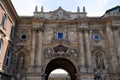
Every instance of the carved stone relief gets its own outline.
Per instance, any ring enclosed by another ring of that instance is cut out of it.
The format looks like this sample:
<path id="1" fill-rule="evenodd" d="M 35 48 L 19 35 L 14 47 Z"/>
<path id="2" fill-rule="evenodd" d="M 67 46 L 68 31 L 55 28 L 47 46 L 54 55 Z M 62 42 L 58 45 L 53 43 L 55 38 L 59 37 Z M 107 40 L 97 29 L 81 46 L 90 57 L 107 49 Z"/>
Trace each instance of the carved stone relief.
<path id="1" fill-rule="evenodd" d="M 105 48 L 104 50 L 102 46 L 94 46 L 93 49 L 92 54 L 94 59 L 93 60 L 93 61 L 95 65 L 94 69 L 95 67 L 95 69 L 104 70 L 106 69 L 106 66 L 104 65 L 107 65 L 106 61 L 105 52 Z"/>
<path id="2" fill-rule="evenodd" d="M 52 13 L 51 18 L 56 19 L 65 19 L 69 18 L 70 14 L 69 16 L 69 13 L 64 10 L 60 7 Z"/>
<path id="3" fill-rule="evenodd" d="M 53 48 L 53 49 L 55 53 L 66 53 L 68 49 L 69 48 L 63 45 L 59 45 Z"/>
<path id="4" fill-rule="evenodd" d="M 53 31 L 49 31 L 45 32 L 45 35 L 44 40 L 47 41 L 51 41 L 53 36 Z"/>
<path id="5" fill-rule="evenodd" d="M 102 54 L 98 52 L 98 53 L 95 54 L 95 58 L 96 66 L 97 69 L 105 69 L 104 59 Z"/>
<path id="6" fill-rule="evenodd" d="M 69 48 L 62 45 L 59 45 L 56 47 L 44 49 L 44 53 L 46 58 L 60 57 L 69 57 L 76 58 L 78 54 L 78 50 L 74 48 Z"/>
<path id="7" fill-rule="evenodd" d="M 69 40 L 72 42 L 76 41 L 77 35 L 75 34 L 77 33 L 72 31 L 68 33 L 69 36 Z"/>
<path id="8" fill-rule="evenodd" d="M 25 57 L 24 53 L 19 53 L 17 57 L 16 69 L 18 73 L 21 73 L 25 68 Z"/>

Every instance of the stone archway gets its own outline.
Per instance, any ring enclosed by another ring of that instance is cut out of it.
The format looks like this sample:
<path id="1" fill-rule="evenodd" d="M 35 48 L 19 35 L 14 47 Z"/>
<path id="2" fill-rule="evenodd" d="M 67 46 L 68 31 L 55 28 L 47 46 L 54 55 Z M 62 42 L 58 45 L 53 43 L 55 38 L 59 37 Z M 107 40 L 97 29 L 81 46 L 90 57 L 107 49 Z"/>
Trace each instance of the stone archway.
<path id="1" fill-rule="evenodd" d="M 64 69 L 65 70 L 69 73 L 71 80 L 76 80 L 76 75 L 75 77 L 76 71 L 76 69 L 73 63 L 67 59 L 63 58 L 57 58 L 49 62 L 46 68 L 45 72 L 46 76 L 45 75 L 45 80 L 49 80 L 48 79 L 49 76 L 52 71 L 58 68 Z"/>

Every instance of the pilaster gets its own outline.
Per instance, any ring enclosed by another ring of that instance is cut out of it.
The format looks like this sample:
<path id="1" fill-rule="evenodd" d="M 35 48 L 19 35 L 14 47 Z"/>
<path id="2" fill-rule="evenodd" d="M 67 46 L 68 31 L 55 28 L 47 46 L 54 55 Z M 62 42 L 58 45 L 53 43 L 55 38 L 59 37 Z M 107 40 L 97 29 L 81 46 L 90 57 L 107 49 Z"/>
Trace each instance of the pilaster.
<path id="1" fill-rule="evenodd" d="M 83 72 L 87 71 L 85 69 L 85 58 L 84 51 L 83 38 L 83 31 L 80 27 L 79 30 L 79 42 L 80 54 L 79 52 L 80 56 L 80 73 Z"/>
<path id="2" fill-rule="evenodd" d="M 113 38 L 113 33 L 110 26 L 111 26 L 110 23 L 107 23 L 106 29 L 107 37 L 107 44 L 108 48 L 109 60 L 110 61 L 109 64 L 110 64 L 109 67 L 111 73 L 112 73 L 116 72 L 116 68 L 117 64 L 116 63 L 117 61 L 116 60 L 114 49 L 115 50 L 114 46 L 115 48 Z"/>
<path id="3" fill-rule="evenodd" d="M 43 49 L 43 26 L 41 25 L 37 27 L 36 40 L 36 50 L 35 63 L 35 73 L 40 73 L 42 69 L 42 63 Z"/>
<path id="4" fill-rule="evenodd" d="M 43 47 L 42 43 L 43 45 L 43 30 L 41 25 L 38 29 L 37 34 L 37 44 L 38 46 L 36 52 L 37 50 L 37 57 L 36 55 L 38 62 L 37 60 L 37 65 L 41 65 L 42 63 L 42 52 L 43 48 L 41 47 Z"/>
<path id="5" fill-rule="evenodd" d="M 31 37 L 32 41 L 32 49 L 31 53 L 32 51 L 31 56 L 31 66 L 35 65 L 34 64 L 35 54 L 35 49 L 36 37 L 36 31 L 34 30 L 32 30 L 32 37 L 31 35 L 32 39 Z"/>
<path id="6" fill-rule="evenodd" d="M 114 47 L 115 51 L 114 49 L 114 55 L 116 58 L 116 64 L 119 64 L 115 66 L 117 67 L 115 68 L 118 68 L 119 70 L 117 70 L 118 74 L 120 71 L 119 67 L 120 62 L 119 57 L 120 59 L 120 55 L 119 52 L 120 54 L 119 50 L 120 46 L 119 39 L 119 28 L 120 26 L 112 26 L 111 29 L 112 27 L 113 37 L 114 43 Z"/>
<path id="7" fill-rule="evenodd" d="M 89 31 L 88 29 L 84 29 L 85 42 L 85 46 L 86 50 L 85 48 L 86 57 L 87 67 L 88 68 L 87 71 L 89 72 L 93 72 L 92 65 L 92 64 L 91 51 L 90 46 L 89 33 L 88 35 Z"/>

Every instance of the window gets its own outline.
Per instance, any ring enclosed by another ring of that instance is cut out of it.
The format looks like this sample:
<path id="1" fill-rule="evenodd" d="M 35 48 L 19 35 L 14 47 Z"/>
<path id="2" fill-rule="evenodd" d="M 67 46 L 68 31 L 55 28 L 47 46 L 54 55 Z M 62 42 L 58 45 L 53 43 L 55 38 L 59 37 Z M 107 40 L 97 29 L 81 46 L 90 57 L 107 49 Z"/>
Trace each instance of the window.
<path id="1" fill-rule="evenodd" d="M 26 40 L 28 37 L 29 36 L 25 34 L 21 34 L 23 35 L 20 35 L 20 39 L 22 40 Z"/>
<path id="2" fill-rule="evenodd" d="M 7 17 L 5 13 L 4 13 L 2 17 L 2 23 L 1 23 L 4 28 L 6 23 L 7 18 L 6 20 Z"/>
<path id="3" fill-rule="evenodd" d="M 3 41 L 0 39 L 0 55 L 2 51 L 2 49 Z"/>
<path id="4" fill-rule="evenodd" d="M 8 50 L 6 60 L 6 66 L 9 66 L 10 64 L 10 56 L 11 58 L 10 50 Z"/>
<path id="5" fill-rule="evenodd" d="M 62 32 L 57 32 L 57 39 L 64 39 L 64 33 Z"/>
<path id="6" fill-rule="evenodd" d="M 100 40 L 100 35 L 98 34 L 94 34 L 93 37 L 93 39 L 97 41 Z"/>

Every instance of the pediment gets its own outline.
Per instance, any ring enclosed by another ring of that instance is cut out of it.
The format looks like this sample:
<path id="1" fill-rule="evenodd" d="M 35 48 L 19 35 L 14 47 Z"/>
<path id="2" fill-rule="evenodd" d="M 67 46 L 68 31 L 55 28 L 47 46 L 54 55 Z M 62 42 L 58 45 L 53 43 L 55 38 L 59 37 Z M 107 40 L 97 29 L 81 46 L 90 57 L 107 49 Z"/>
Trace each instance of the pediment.
<path id="1" fill-rule="evenodd" d="M 52 12 L 51 18 L 56 19 L 65 19 L 69 18 L 70 15 L 69 12 L 65 11 L 62 7 L 59 7 L 58 9 Z"/>

